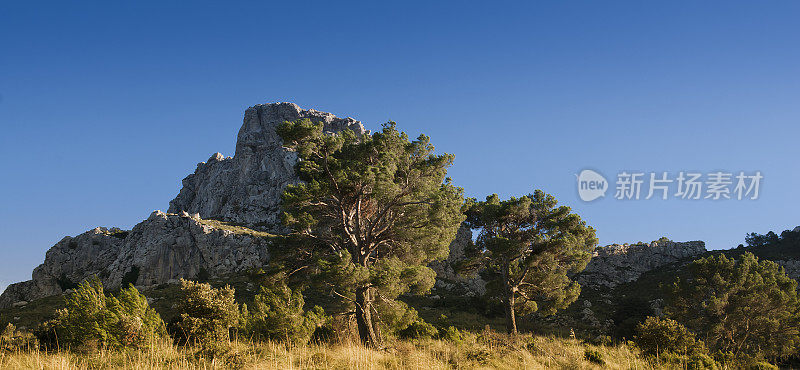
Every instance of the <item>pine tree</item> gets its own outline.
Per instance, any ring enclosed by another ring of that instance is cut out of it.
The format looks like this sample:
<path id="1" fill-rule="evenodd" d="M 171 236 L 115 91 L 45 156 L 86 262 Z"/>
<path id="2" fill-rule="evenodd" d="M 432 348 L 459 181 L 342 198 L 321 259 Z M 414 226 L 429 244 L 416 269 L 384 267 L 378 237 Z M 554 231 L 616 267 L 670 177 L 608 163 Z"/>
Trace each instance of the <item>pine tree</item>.
<path id="1" fill-rule="evenodd" d="M 380 327 L 373 315 L 377 313 L 377 302 L 390 302 L 401 294 L 426 292 L 433 286 L 435 273 L 426 266 L 432 260 L 445 258 L 449 251 L 448 247 L 464 217 L 460 211 L 463 201 L 462 190 L 452 185 L 446 174 L 455 157 L 449 154 L 436 155 L 428 137 L 421 135 L 413 142 L 391 122 L 384 125 L 381 131 L 361 136 L 347 129 L 336 134 L 324 133 L 322 124 L 303 120 L 284 124 L 277 129 L 286 147 L 295 150 L 300 159 L 296 170 L 303 183 L 287 186 L 283 195 L 284 221 L 292 230 L 292 236 L 299 240 L 298 247 L 307 261 L 316 262 L 314 268 L 325 277 L 324 282 L 331 288 L 331 293 L 347 303 L 355 316 L 360 339 L 367 345 L 380 345 Z"/>
<path id="2" fill-rule="evenodd" d="M 760 260 L 748 251 L 738 259 L 729 258 L 722 254 L 697 260 L 688 266 L 688 276 L 678 280 L 671 288 L 666 313 L 697 334 L 714 351 L 729 352 L 735 355 L 764 356 L 772 358 L 793 354 L 800 348 L 800 304 L 797 293 L 797 282 L 787 276 L 784 270 L 777 263 L 767 260 Z"/>
<path id="3" fill-rule="evenodd" d="M 467 221 L 471 228 L 480 230 L 472 252 L 472 269 L 483 268 L 487 283 L 487 293 L 503 300 L 506 312 L 507 331 L 513 334 L 517 333 L 516 314 L 528 314 L 536 312 L 547 315 L 552 314 L 574 302 L 580 293 L 580 286 L 568 278 L 568 273 L 581 271 L 587 264 L 591 256 L 590 252 L 596 245 L 595 231 L 568 207 L 563 206 L 557 207 L 557 199 L 537 189 L 533 194 L 503 201 L 495 194 L 487 197 L 482 203 L 471 200 L 467 213 Z"/>

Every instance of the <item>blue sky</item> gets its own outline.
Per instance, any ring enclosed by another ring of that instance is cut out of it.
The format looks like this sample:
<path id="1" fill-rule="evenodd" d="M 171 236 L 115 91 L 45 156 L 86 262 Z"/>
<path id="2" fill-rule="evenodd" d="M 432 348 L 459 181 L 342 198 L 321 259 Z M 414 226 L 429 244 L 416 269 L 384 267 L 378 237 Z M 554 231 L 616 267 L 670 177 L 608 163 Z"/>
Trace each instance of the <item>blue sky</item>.
<path id="1" fill-rule="evenodd" d="M 788 1 L 752 2 L 730 1 L 689 2 L 594 1 L 576 2 L 405 2 L 401 4 L 320 2 L 106 2 L 71 4 L 63 2 L 9 1 L 0 4 L 0 201 L 0 286 L 30 278 L 31 269 L 43 261 L 46 250 L 61 238 L 99 226 L 131 227 L 157 209 L 165 210 L 180 188 L 180 180 L 216 151 L 232 155 L 244 108 L 260 103 L 285 101 L 362 120 L 370 130 L 391 119 L 412 136 L 426 132 L 440 151 L 457 154 L 451 177 L 472 197 L 521 195 L 540 187 L 571 207 L 597 229 L 601 243 L 649 241 L 665 235 L 675 240 L 703 240 L 713 249 L 735 247 L 747 232 L 789 229 L 800 224 L 796 215 L 800 126 L 800 27 L 797 22 L 800 3 Z M 621 171 L 762 171 L 761 198 L 755 201 L 615 200 L 613 194 L 587 204 L 577 197 L 575 175 L 585 168 L 595 169 L 611 178 Z"/>

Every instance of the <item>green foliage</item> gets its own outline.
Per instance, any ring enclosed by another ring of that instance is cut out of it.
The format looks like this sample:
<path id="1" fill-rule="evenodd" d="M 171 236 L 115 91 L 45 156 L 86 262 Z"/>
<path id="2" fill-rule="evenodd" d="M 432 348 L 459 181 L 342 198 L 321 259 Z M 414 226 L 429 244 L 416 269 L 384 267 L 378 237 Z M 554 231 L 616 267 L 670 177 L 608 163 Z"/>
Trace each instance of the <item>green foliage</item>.
<path id="1" fill-rule="evenodd" d="M 636 344 L 645 356 L 654 357 L 658 357 L 669 353 L 681 355 L 705 354 L 707 351 L 702 342 L 696 340 L 695 334 L 679 323 L 668 318 L 648 317 L 645 321 L 637 326 L 637 334 L 635 337 Z"/>
<path id="2" fill-rule="evenodd" d="M 121 239 L 125 239 L 128 236 L 129 232 L 121 229 L 117 227 L 113 227 L 109 229 L 108 230 L 107 234 L 114 237 Z"/>
<path id="3" fill-rule="evenodd" d="M 293 229 L 291 237 L 297 241 L 297 268 L 312 267 L 303 271 L 317 275 L 330 292 L 343 300 L 342 312 L 354 312 L 361 340 L 370 345 L 379 343 L 380 329 L 373 317 L 378 301 L 391 302 L 402 294 L 426 293 L 433 285 L 435 274 L 427 266 L 429 262 L 446 257 L 457 229 L 464 217 L 461 213 L 462 190 L 452 185 L 446 174 L 455 157 L 449 154 L 436 155 L 428 137 L 421 135 L 413 142 L 391 122 L 384 125 L 381 131 L 361 136 L 350 130 L 344 130 L 332 135 L 323 132 L 323 124 L 302 120 L 283 124 L 277 129 L 286 147 L 295 150 L 300 158 L 296 171 L 303 182 L 287 186 L 282 197 L 285 224 Z"/>
<path id="4" fill-rule="evenodd" d="M 557 199 L 537 189 L 533 194 L 503 201 L 495 194 L 487 197 L 483 202 L 470 201 L 467 212 L 469 227 L 481 229 L 471 253 L 475 268 L 484 267 L 488 293 L 502 300 L 505 304 L 508 332 L 516 333 L 516 315 L 537 312 L 544 315 L 551 315 L 575 301 L 580 293 L 580 286 L 569 278 L 568 274 L 582 271 L 591 257 L 590 251 L 597 245 L 594 229 L 590 227 L 566 206 L 557 207 Z"/>
<path id="5" fill-rule="evenodd" d="M 39 337 L 42 342 L 51 346 L 55 345 L 73 348 L 108 348 L 141 347 L 149 343 L 154 339 L 166 337 L 165 325 L 158 314 L 148 304 L 147 299 L 132 286 L 122 289 L 117 297 L 105 295 L 102 284 L 97 279 L 82 282 L 66 299 L 65 307 L 57 311 L 54 319 L 43 324 L 39 331 Z"/>
<path id="6" fill-rule="evenodd" d="M 677 281 L 672 287 L 670 301 L 665 310 L 668 314 L 702 337 L 714 352 L 731 352 L 735 357 L 743 356 L 775 358 L 794 354 L 800 347 L 800 318 L 798 310 L 797 282 L 787 276 L 782 268 L 774 262 L 765 260 L 759 261 L 752 253 L 745 253 L 738 261 L 723 255 L 712 256 L 695 261 L 689 265 L 688 277 Z"/>
<path id="7" fill-rule="evenodd" d="M 749 245 L 744 249 L 753 253 L 760 258 L 773 260 L 800 259 L 800 230 L 784 230 L 779 235 L 772 231 L 763 235 L 755 233 L 749 233 L 745 238 L 745 242 Z"/>
<path id="8" fill-rule="evenodd" d="M 410 324 L 408 327 L 407 327 L 398 333 L 401 338 L 408 339 L 419 339 L 424 338 L 428 339 L 436 337 L 440 332 L 432 325 L 428 323 L 421 319 L 420 319 Z"/>
<path id="9" fill-rule="evenodd" d="M 605 364 L 605 360 L 603 358 L 602 353 L 596 350 L 586 349 L 584 352 L 584 358 L 588 361 L 599 365 L 603 365 Z"/>
<path id="10" fill-rule="evenodd" d="M 247 307 L 243 308 L 243 334 L 248 337 L 263 340 L 285 341 L 300 344 L 307 344 L 316 329 L 326 323 L 328 319 L 325 315 L 323 310 L 318 306 L 313 307 L 310 311 L 303 311 L 304 301 L 302 294 L 298 291 L 293 291 L 283 283 L 270 286 L 261 286 L 260 293 L 256 295 L 251 308 L 248 313 Z"/>
<path id="11" fill-rule="evenodd" d="M 460 343 L 464 341 L 465 337 L 464 333 L 457 328 L 453 326 L 448 326 L 447 328 L 443 328 L 439 330 L 439 339 L 440 339 L 456 343 Z"/>
<path id="12" fill-rule="evenodd" d="M 183 297 L 179 303 L 180 320 L 178 324 L 183 336 L 189 341 L 206 345 L 218 343 L 228 343 L 230 336 L 230 329 L 236 326 L 239 321 L 239 308 L 234 299 L 234 289 L 229 286 L 217 289 L 212 288 L 209 284 L 189 281 L 181 279 L 181 289 Z"/>
<path id="13" fill-rule="evenodd" d="M 38 341 L 34 335 L 30 333 L 17 330 L 13 324 L 9 323 L 0 334 L 0 352 L 18 352 L 18 351 L 34 349 L 38 348 Z"/>
<path id="14" fill-rule="evenodd" d="M 381 321 L 386 331 L 399 336 L 399 332 L 416 322 L 422 320 L 416 310 L 408 305 L 404 302 L 398 300 L 389 302 L 379 301 L 374 304 L 376 310 L 381 313 Z"/>
<path id="15" fill-rule="evenodd" d="M 719 368 L 719 366 L 713 358 L 707 354 L 701 353 L 695 353 L 689 357 L 686 361 L 686 369 L 695 370 L 715 370 Z"/>

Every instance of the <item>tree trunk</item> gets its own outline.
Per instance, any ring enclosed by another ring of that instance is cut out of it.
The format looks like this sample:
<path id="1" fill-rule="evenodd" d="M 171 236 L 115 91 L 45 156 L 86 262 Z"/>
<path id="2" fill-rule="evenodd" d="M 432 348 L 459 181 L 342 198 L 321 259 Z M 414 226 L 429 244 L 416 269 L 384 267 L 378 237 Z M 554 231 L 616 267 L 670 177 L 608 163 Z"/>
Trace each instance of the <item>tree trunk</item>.
<path id="1" fill-rule="evenodd" d="M 363 344 L 370 347 L 375 347 L 379 346 L 379 339 L 374 330 L 374 324 L 371 316 L 372 304 L 372 293 L 370 288 L 360 288 L 356 290 L 356 320 L 360 339 Z"/>
<path id="2" fill-rule="evenodd" d="M 508 333 L 515 335 L 518 333 L 517 330 L 515 312 L 515 294 L 512 289 L 508 294 L 506 305 L 506 324 Z"/>

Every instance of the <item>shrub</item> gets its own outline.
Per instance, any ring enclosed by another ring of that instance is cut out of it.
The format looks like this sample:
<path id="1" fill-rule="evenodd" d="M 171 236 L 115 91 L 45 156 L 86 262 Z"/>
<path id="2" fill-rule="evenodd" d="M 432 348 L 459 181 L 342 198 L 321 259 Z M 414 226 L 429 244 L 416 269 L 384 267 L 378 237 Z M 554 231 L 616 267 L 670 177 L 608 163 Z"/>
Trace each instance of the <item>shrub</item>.
<path id="1" fill-rule="evenodd" d="M 651 357 L 657 357 L 661 354 L 668 353 L 673 353 L 681 355 L 705 354 L 707 351 L 702 342 L 696 340 L 694 334 L 681 324 L 671 319 L 654 317 L 648 317 L 645 321 L 637 326 L 637 334 L 635 338 L 636 343 L 644 355 Z"/>
<path id="2" fill-rule="evenodd" d="M 263 285 L 260 289 L 260 293 L 255 296 L 252 308 L 249 312 L 243 308 L 243 334 L 256 339 L 263 339 L 289 342 L 303 344 L 307 343 L 316 329 L 328 321 L 321 307 L 316 306 L 306 313 L 303 309 L 304 301 L 302 294 L 298 291 L 293 291 L 282 283 L 267 287 Z"/>
<path id="3" fill-rule="evenodd" d="M 532 354 L 537 352 L 538 350 L 536 343 L 536 341 L 534 337 L 528 337 L 525 342 L 525 349 Z"/>
<path id="4" fill-rule="evenodd" d="M 606 364 L 601 353 L 595 350 L 586 349 L 584 353 L 584 358 L 588 361 L 597 364 L 602 365 Z"/>
<path id="5" fill-rule="evenodd" d="M 208 283 L 199 283 L 181 279 L 181 290 L 183 294 L 183 298 L 179 305 L 180 318 L 178 322 L 178 327 L 187 341 L 204 344 L 204 346 L 219 342 L 227 343 L 230 338 L 230 329 L 236 326 L 239 321 L 239 309 L 234 299 L 234 289 L 229 286 L 217 289 L 213 288 Z"/>
<path id="6" fill-rule="evenodd" d="M 317 327 L 314 331 L 311 336 L 310 342 L 317 343 L 333 343 L 337 338 L 335 329 L 331 319 L 327 317 L 326 323 L 322 325 Z"/>
<path id="7" fill-rule="evenodd" d="M 23 350 L 32 349 L 38 347 L 38 340 L 30 333 L 18 331 L 13 324 L 9 323 L 0 334 L 0 352 L 4 351 L 9 352 L 17 352 Z"/>
<path id="8" fill-rule="evenodd" d="M 455 343 L 459 343 L 463 342 L 464 338 L 464 334 L 460 330 L 453 326 L 449 326 L 449 327 L 441 329 L 439 332 L 439 338 L 443 340 L 450 341 Z"/>
<path id="9" fill-rule="evenodd" d="M 158 314 L 148 305 L 147 299 L 132 286 L 122 289 L 117 297 L 105 295 L 102 283 L 97 279 L 81 282 L 65 300 L 65 307 L 57 311 L 54 319 L 43 324 L 37 335 L 44 344 L 90 349 L 103 348 L 141 347 L 156 338 L 166 338 L 165 325 Z"/>
<path id="10" fill-rule="evenodd" d="M 717 370 L 718 366 L 715 360 L 706 354 L 696 353 L 691 355 L 686 362 L 686 369 L 693 370 Z"/>
<path id="11" fill-rule="evenodd" d="M 432 325 L 428 323 L 421 319 L 419 319 L 412 323 L 406 328 L 397 332 L 401 338 L 412 339 L 432 338 L 438 335 L 438 330 Z"/>

